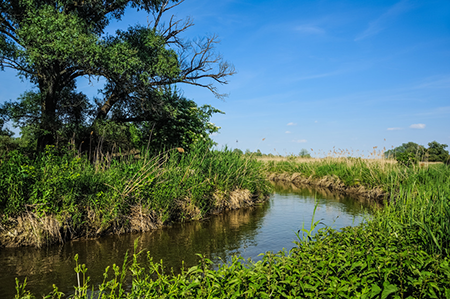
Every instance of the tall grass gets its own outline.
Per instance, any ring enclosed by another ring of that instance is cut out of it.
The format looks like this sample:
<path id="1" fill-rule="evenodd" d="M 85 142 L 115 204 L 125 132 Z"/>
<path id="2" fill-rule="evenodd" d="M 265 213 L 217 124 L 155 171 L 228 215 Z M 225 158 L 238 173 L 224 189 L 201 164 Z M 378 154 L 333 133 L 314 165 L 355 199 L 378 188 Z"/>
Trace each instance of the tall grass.
<path id="1" fill-rule="evenodd" d="M 377 211 L 378 215 L 372 222 L 388 233 L 405 234 L 410 234 L 415 236 L 417 242 L 423 243 L 429 253 L 438 253 L 448 256 L 450 252 L 450 167 L 443 164 L 433 164 L 429 165 L 421 164 L 408 167 L 393 163 L 386 163 L 382 160 L 374 161 L 350 158 L 333 158 L 301 163 L 293 162 L 266 162 L 266 171 L 273 173 L 297 173 L 305 177 L 316 179 L 331 176 L 336 178 L 347 186 L 363 186 L 369 189 L 378 188 L 384 190 L 389 199 L 382 210 Z"/>
<path id="2" fill-rule="evenodd" d="M 136 254 L 130 263 L 121 267 L 114 265 L 112 274 L 106 270 L 104 283 L 97 288 L 89 289 L 89 283 L 79 284 L 71 298 L 91 298 L 93 293 L 104 298 L 450 298 L 450 223 L 450 168 L 444 165 L 408 168 L 403 166 L 382 164 L 355 159 L 337 159 L 311 163 L 268 163 L 264 170 L 271 172 L 300 173 L 305 176 L 316 178 L 332 175 L 347 183 L 383 188 L 390 196 L 384 207 L 374 214 L 369 221 L 358 226 L 345 228 L 339 232 L 330 228 L 321 228 L 314 236 L 310 231 L 306 232 L 307 238 L 297 240 L 290 252 L 264 253 L 261 261 L 254 263 L 237 257 L 229 264 L 223 265 L 217 270 L 211 270 L 211 261 L 201 258 L 199 265 L 191 268 L 176 276 L 164 272 L 163 265 L 153 262 L 149 256 L 148 264 L 137 264 Z M 18 282 L 16 298 L 25 298 L 30 295 Z M 122 277 L 132 275 L 131 285 L 125 286 Z M 60 298 L 64 295 L 55 290 L 48 298 Z M 80 274 L 85 268 L 77 266 Z"/>
<path id="3" fill-rule="evenodd" d="M 217 192 L 221 192 L 223 201 L 236 189 L 247 189 L 255 196 L 267 196 L 269 188 L 262 174 L 262 163 L 243 157 L 228 150 L 212 150 L 206 146 L 196 146 L 187 153 L 180 149 L 170 149 L 156 156 L 150 156 L 143 152 L 138 156 L 106 156 L 92 164 L 86 156 L 80 156 L 74 152 L 58 153 L 50 147 L 41 155 L 31 158 L 17 151 L 9 152 L 0 157 L 0 214 L 4 223 L 29 211 L 38 217 L 55 214 L 61 225 L 69 225 L 71 230 L 76 232 L 88 228 L 92 231 L 101 232 L 112 228 L 125 227 L 129 224 L 132 215 L 138 207 L 140 213 L 145 210 L 148 216 L 160 223 L 171 221 L 202 217 L 217 207 Z"/>

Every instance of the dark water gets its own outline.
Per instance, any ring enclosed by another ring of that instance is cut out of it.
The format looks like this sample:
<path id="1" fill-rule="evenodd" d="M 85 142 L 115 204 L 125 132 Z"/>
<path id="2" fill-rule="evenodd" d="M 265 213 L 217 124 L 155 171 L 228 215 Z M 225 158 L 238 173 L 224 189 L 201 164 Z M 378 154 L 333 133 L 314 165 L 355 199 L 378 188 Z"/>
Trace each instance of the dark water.
<path id="1" fill-rule="evenodd" d="M 364 210 L 369 206 L 358 200 L 331 193 L 326 190 L 299 188 L 292 185 L 276 185 L 275 192 L 268 201 L 258 206 L 229 212 L 211 217 L 205 220 L 173 225 L 174 226 L 146 233 L 115 236 L 109 236 L 93 240 L 78 240 L 62 245 L 39 249 L 30 248 L 0 249 L 0 298 L 13 298 L 15 293 L 15 277 L 22 281 L 27 277 L 27 289 L 38 296 L 51 292 L 53 283 L 64 293 L 73 292 L 73 287 L 76 283 L 74 255 L 78 253 L 80 262 L 87 265 L 89 275 L 94 284 L 102 282 L 104 269 L 114 263 L 121 265 L 127 250 L 133 254 L 134 241 L 138 238 L 138 250 L 149 251 L 155 262 L 163 259 L 165 266 L 179 273 L 183 260 L 186 268 L 198 264 L 198 258 L 195 254 L 200 253 L 214 261 L 217 265 L 230 260 L 232 255 L 238 255 L 255 260 L 260 259 L 259 254 L 266 251 L 276 252 L 294 247 L 295 233 L 304 226 L 309 230 L 316 201 L 318 205 L 314 219 L 337 229 L 351 225 L 355 225 L 363 221 Z"/>

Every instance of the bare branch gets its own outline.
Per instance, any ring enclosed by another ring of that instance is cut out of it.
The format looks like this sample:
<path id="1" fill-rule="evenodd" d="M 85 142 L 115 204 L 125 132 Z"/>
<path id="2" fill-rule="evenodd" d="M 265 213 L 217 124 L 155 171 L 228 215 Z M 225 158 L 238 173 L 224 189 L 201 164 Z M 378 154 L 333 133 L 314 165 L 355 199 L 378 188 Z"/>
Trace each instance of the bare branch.
<path id="1" fill-rule="evenodd" d="M 180 82 L 207 88 L 218 98 L 222 98 L 225 96 L 217 92 L 217 88 L 211 83 L 207 84 L 199 83 L 198 80 L 209 78 L 220 84 L 227 84 L 228 82 L 226 78 L 236 73 L 234 66 L 223 60 L 222 57 L 214 52 L 214 46 L 218 43 L 217 36 L 211 36 L 202 41 L 197 41 L 190 44 L 190 52 L 184 51 L 184 56 L 181 61 L 182 73 Z M 219 69 L 215 69 L 217 65 Z"/>
<path id="2" fill-rule="evenodd" d="M 157 30 L 162 16 L 164 13 L 170 10 L 184 2 L 186 0 L 181 0 L 179 1 L 175 4 L 171 6 L 167 7 L 168 3 L 169 5 L 170 0 L 165 0 L 162 4 L 156 16 L 154 15 L 155 22 L 153 28 L 155 30 Z"/>
<path id="3" fill-rule="evenodd" d="M 181 20 L 173 21 L 174 16 L 172 16 L 169 22 L 169 23 L 168 27 L 161 32 L 161 34 L 165 40 L 167 45 L 168 44 L 175 44 L 181 48 L 185 48 L 183 41 L 178 35 L 194 25 L 194 24 L 191 18 L 187 17 L 185 20 Z"/>
<path id="4" fill-rule="evenodd" d="M 31 75 L 35 75 L 35 74 L 31 69 L 26 67 L 22 65 L 16 61 L 10 59 L 6 57 L 0 56 L 0 66 L 1 66 L 17 70 L 25 73 Z"/>
<path id="5" fill-rule="evenodd" d="M 12 33 L 16 31 L 16 30 L 8 21 L 8 20 L 0 16 L 0 25 L 4 25 L 2 26 L 0 26 L 0 32 L 4 34 L 13 40 L 15 43 L 20 44 L 20 43 L 17 37 Z"/>

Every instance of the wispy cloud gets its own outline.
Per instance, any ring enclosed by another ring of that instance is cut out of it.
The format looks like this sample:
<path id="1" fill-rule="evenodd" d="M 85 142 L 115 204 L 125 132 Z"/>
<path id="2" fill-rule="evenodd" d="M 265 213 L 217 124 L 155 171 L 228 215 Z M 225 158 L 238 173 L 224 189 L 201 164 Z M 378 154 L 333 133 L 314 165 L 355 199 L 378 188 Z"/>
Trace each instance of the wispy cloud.
<path id="1" fill-rule="evenodd" d="M 293 122 L 292 122 L 290 122 L 286 125 L 289 126 L 293 126 L 297 124 Z"/>
<path id="2" fill-rule="evenodd" d="M 287 134 L 288 134 L 292 133 L 289 131 L 284 132 Z"/>
<path id="3" fill-rule="evenodd" d="M 337 70 L 339 71 L 335 71 L 318 74 L 304 76 L 293 79 L 293 81 L 300 81 L 314 79 L 328 77 L 332 76 L 339 75 L 346 72 L 345 70 Z"/>
<path id="4" fill-rule="evenodd" d="M 368 28 L 356 37 L 355 41 L 361 40 L 366 38 L 377 34 L 386 29 L 389 25 L 389 23 L 399 15 L 405 12 L 410 9 L 410 5 L 408 4 L 408 0 L 402 0 L 391 7 L 384 13 L 379 17 L 373 21 L 369 23 Z"/>
<path id="5" fill-rule="evenodd" d="M 387 128 L 388 131 L 392 131 L 401 130 L 404 128 L 398 127 L 390 127 L 392 128 Z"/>
<path id="6" fill-rule="evenodd" d="M 300 139 L 298 140 L 292 140 L 292 142 L 299 143 L 305 143 L 308 141 L 305 139 Z"/>
<path id="7" fill-rule="evenodd" d="M 414 124 L 410 125 L 410 128 L 415 129 L 423 129 L 427 126 L 424 124 L 418 123 L 420 124 Z"/>
<path id="8" fill-rule="evenodd" d="M 295 30 L 305 34 L 324 34 L 325 32 L 325 30 L 317 26 L 310 24 L 306 24 L 295 27 Z"/>
<path id="9" fill-rule="evenodd" d="M 436 78 L 430 79 L 432 80 L 427 80 L 427 81 L 417 85 L 416 87 L 415 85 L 415 89 L 426 89 L 424 88 L 433 89 L 443 89 L 450 88 L 450 76 L 443 76 L 445 77 Z"/>

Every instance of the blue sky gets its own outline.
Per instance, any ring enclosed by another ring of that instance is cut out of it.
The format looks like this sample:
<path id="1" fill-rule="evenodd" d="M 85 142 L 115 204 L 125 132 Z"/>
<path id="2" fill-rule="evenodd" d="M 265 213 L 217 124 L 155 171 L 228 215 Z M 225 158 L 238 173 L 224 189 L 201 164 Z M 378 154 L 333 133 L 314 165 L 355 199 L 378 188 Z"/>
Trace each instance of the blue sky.
<path id="1" fill-rule="evenodd" d="M 411 141 L 425 145 L 433 140 L 450 145 L 450 1 L 320 1 L 292 1 L 187 0 L 171 12 L 181 18 L 191 16 L 195 24 L 184 35 L 189 39 L 217 34 L 221 42 L 216 48 L 225 59 L 235 65 L 237 74 L 229 78 L 230 84 L 219 86 L 219 92 L 230 94 L 224 101 L 215 98 L 207 89 L 179 84 L 186 97 L 194 100 L 199 104 L 209 104 L 227 113 L 213 117 L 212 122 L 222 127 L 220 133 L 213 137 L 220 147 L 227 145 L 232 148 L 259 150 L 265 153 L 296 154 L 303 148 L 314 151 L 313 155 L 336 149 L 347 149 L 358 155 L 363 151 L 365 155 L 376 146 L 378 150 Z M 0 101 L 13 99 L 32 86 L 14 76 L 13 71 L 0 72 Z M 147 15 L 129 10 L 120 23 L 114 23 L 110 28 L 126 28 L 137 23 L 147 25 Z M 92 96 L 100 86 L 89 87 L 87 82 L 79 82 L 79 88 Z"/>

